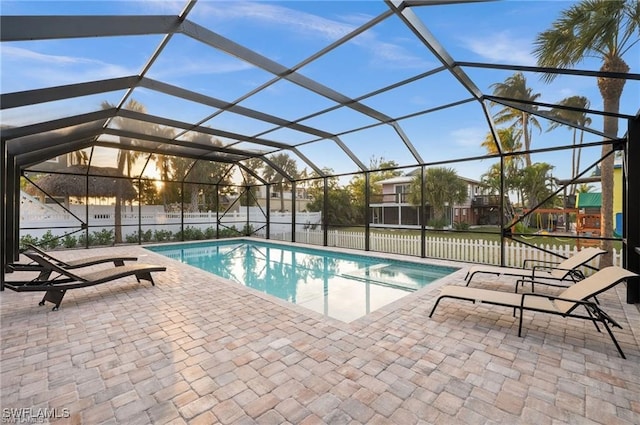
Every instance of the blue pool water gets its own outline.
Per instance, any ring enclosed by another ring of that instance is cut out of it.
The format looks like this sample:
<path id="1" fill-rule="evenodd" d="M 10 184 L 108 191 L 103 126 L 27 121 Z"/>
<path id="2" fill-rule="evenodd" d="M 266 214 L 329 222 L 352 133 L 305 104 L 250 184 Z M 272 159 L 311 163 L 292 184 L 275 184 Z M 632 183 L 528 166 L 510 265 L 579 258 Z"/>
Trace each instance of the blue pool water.
<path id="1" fill-rule="evenodd" d="M 189 243 L 148 247 L 152 251 L 282 299 L 342 321 L 352 321 L 404 296 L 459 269 L 451 267 L 421 264 L 320 250 L 303 247 L 268 243 L 259 241 L 235 240 Z"/>

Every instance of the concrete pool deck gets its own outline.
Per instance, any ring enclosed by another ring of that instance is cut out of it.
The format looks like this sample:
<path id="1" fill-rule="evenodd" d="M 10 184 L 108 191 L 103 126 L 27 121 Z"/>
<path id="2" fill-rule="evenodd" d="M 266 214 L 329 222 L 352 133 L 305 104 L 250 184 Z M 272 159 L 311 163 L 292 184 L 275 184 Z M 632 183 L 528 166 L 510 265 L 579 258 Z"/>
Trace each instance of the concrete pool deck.
<path id="1" fill-rule="evenodd" d="M 0 386 L 4 423 L 12 413 L 31 415 L 41 412 L 62 416 L 51 423 L 100 424 L 322 423 L 545 424 L 574 423 L 634 424 L 640 416 L 640 314 L 636 305 L 626 305 L 624 284 L 599 296 L 603 308 L 625 328 L 613 330 L 628 359 L 621 359 L 607 334 L 599 334 L 590 322 L 542 314 L 525 313 L 522 339 L 517 336 L 518 321 L 509 309 L 444 299 L 433 318 L 427 317 L 442 285 L 462 284 L 465 269 L 351 323 L 340 322 L 230 282 L 136 246 L 91 249 L 90 255 L 136 254 L 141 262 L 167 266 L 167 272 L 154 274 L 155 288 L 132 277 L 67 293 L 59 311 L 51 312 L 51 305 L 38 306 L 42 293 L 0 292 L 1 341 Z M 512 279 L 488 277 L 477 286 L 512 291 Z M 62 260 L 87 257 L 87 250 L 57 251 Z M 7 280 L 18 280 L 19 274 L 7 274 Z"/>

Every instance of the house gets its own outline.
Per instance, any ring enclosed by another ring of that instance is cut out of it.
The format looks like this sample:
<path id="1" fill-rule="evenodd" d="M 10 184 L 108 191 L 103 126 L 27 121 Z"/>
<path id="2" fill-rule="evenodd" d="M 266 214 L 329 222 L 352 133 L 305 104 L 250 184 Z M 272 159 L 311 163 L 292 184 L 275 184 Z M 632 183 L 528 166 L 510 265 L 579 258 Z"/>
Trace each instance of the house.
<path id="1" fill-rule="evenodd" d="M 419 207 L 408 202 L 411 183 L 417 171 L 414 171 L 405 175 L 395 177 L 377 182 L 381 187 L 381 194 L 371 196 L 370 211 L 370 224 L 374 227 L 385 227 L 416 228 L 421 226 Z M 466 223 L 470 225 L 498 225 L 500 218 L 500 196 L 492 194 L 481 182 L 466 178 L 460 177 L 467 185 L 468 197 L 466 202 L 448 207 L 445 214 L 447 222 L 451 226 L 455 223 Z M 432 217 L 431 207 L 427 204 L 425 214 L 427 224 Z"/>
<path id="2" fill-rule="evenodd" d="M 295 199 L 295 211 L 306 211 L 309 203 L 313 201 L 308 192 L 307 188 L 303 186 L 296 186 Z M 270 190 L 270 211 L 280 211 L 282 207 L 281 193 L 276 186 L 272 186 Z M 266 208 L 267 202 L 267 190 L 266 186 L 257 186 L 254 194 L 257 203 L 261 208 Z M 284 212 L 290 212 L 292 209 L 292 192 L 290 188 L 286 188 L 283 193 L 284 207 Z"/>

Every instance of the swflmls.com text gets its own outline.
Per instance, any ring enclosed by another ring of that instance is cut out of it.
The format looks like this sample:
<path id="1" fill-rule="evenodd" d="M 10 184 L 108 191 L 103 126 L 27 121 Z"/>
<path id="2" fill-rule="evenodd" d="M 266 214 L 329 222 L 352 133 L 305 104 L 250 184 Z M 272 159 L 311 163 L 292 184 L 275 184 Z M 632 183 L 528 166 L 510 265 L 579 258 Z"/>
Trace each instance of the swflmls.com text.
<path id="1" fill-rule="evenodd" d="M 1 417 L 2 423 L 43 423 L 51 419 L 57 419 L 70 417 L 69 409 L 64 408 L 60 409 L 42 408 L 3 408 Z"/>

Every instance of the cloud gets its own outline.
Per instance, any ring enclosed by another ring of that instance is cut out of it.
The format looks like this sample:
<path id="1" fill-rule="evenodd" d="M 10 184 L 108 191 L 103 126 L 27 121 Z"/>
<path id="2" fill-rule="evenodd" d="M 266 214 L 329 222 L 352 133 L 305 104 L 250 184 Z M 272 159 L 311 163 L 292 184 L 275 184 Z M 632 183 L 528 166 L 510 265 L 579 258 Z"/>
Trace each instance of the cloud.
<path id="1" fill-rule="evenodd" d="M 208 75 L 232 73 L 249 69 L 255 69 L 252 65 L 239 60 L 218 60 L 212 61 L 198 60 L 195 58 L 185 58 L 177 60 L 175 57 L 171 57 L 171 64 L 163 63 L 158 63 L 151 69 L 156 72 L 149 74 L 156 78 L 162 79 L 164 78 L 181 77 L 199 75 Z"/>
<path id="2" fill-rule="evenodd" d="M 470 147 L 479 148 L 485 137 L 488 130 L 487 128 L 477 127 L 467 127 L 465 128 L 461 128 L 454 130 L 450 133 L 451 140 L 455 145 L 465 147 Z"/>
<path id="3" fill-rule="evenodd" d="M 39 87 L 46 87 L 127 76 L 136 74 L 139 70 L 134 70 L 118 65 L 83 57 L 44 54 L 28 49 L 11 46 L 2 46 L 2 78 L 3 84 L 8 91 L 17 91 Z M 29 81 L 29 86 L 25 86 L 25 81 Z"/>
<path id="4" fill-rule="evenodd" d="M 536 65 L 536 59 L 530 52 L 532 44 L 530 40 L 516 37 L 508 31 L 500 31 L 481 38 L 476 37 L 472 38 L 464 38 L 461 40 L 464 47 L 480 56 L 493 62 L 521 65 Z"/>
<path id="5" fill-rule="evenodd" d="M 32 50 L 11 46 L 2 46 L 2 52 L 3 60 L 23 60 L 58 65 L 95 64 L 100 62 L 92 59 L 91 59 L 68 56 L 43 54 Z"/>
<path id="6" fill-rule="evenodd" d="M 255 2 L 248 2 L 238 1 L 231 3 L 203 3 L 198 12 L 207 16 L 219 18 L 225 21 L 233 19 L 248 19 L 270 25 L 274 25 L 306 35 L 313 33 L 332 41 L 340 38 L 356 28 L 353 25 L 332 20 L 304 12 L 280 6 Z"/>
<path id="7" fill-rule="evenodd" d="M 223 7 L 214 3 L 204 3 L 199 12 L 209 17 L 215 17 L 226 23 L 234 19 L 241 19 L 246 23 L 247 19 L 265 25 L 273 26 L 293 32 L 302 37 L 319 37 L 324 39 L 328 42 L 333 42 L 345 36 L 361 25 L 369 21 L 373 17 L 362 14 L 353 14 L 340 17 L 341 21 L 326 18 L 309 13 L 277 5 L 240 1 L 232 3 L 225 3 Z M 425 60 L 415 55 L 400 44 L 382 41 L 372 28 L 355 38 L 350 42 L 369 52 L 372 64 L 380 67 L 395 68 L 423 68 L 428 65 Z"/>

